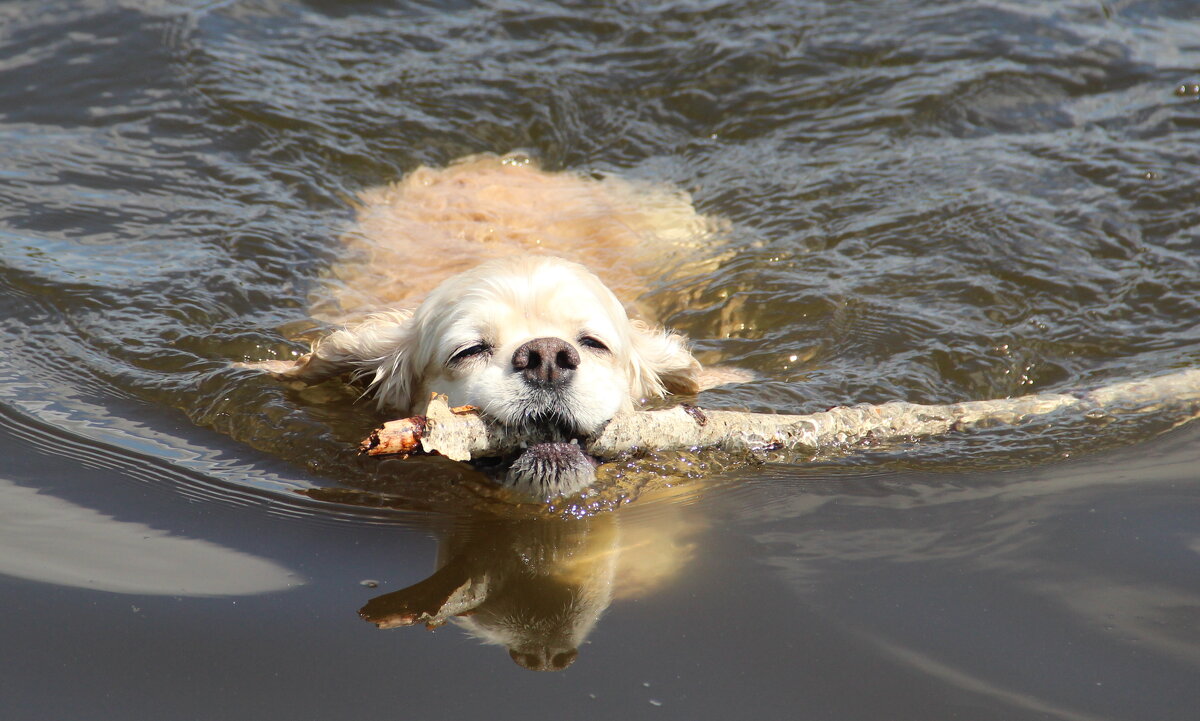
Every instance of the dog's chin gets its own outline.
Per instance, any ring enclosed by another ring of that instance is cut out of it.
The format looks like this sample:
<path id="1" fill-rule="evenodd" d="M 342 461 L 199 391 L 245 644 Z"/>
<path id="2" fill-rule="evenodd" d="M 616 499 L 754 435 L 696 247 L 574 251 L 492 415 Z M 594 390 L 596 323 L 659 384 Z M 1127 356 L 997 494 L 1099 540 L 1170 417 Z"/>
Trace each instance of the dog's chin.
<path id="1" fill-rule="evenodd" d="M 504 477 L 504 485 L 529 497 L 543 499 L 572 495 L 586 488 L 594 482 L 598 461 L 586 453 L 577 442 L 550 441 L 534 444 L 525 449 L 510 465 Z"/>
<path id="2" fill-rule="evenodd" d="M 570 419 L 557 415 L 551 416 L 532 416 L 516 429 L 522 438 L 527 439 L 527 444 L 509 466 L 501 481 L 506 487 L 532 498 L 545 499 L 576 494 L 593 483 L 599 462 L 584 451 L 582 444 L 589 432 L 580 428 Z"/>

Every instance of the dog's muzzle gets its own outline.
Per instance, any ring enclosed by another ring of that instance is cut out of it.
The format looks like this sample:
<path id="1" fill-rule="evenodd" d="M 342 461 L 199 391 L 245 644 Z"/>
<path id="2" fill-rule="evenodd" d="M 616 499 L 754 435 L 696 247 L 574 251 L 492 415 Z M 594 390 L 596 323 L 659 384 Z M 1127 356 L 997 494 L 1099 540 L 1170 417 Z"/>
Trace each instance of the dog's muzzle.
<path id="1" fill-rule="evenodd" d="M 542 337 L 530 340 L 518 347 L 511 359 L 512 371 L 520 377 L 525 389 L 523 402 L 525 417 L 514 431 L 531 443 L 511 464 L 503 479 L 505 485 L 525 495 L 544 499 L 573 494 L 593 483 L 598 462 L 586 453 L 579 443 L 588 434 L 567 409 L 570 405 L 568 395 L 581 361 L 579 353 L 572 344 L 560 338 Z"/>

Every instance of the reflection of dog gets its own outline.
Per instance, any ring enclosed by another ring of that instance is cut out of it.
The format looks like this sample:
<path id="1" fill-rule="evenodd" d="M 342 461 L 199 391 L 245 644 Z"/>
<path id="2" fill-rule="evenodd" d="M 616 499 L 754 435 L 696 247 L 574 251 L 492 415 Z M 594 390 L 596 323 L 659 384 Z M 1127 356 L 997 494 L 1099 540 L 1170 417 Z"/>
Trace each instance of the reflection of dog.
<path id="1" fill-rule="evenodd" d="M 299 361 L 254 364 L 283 378 L 314 382 L 345 373 L 367 380 L 380 406 L 402 414 L 419 414 L 432 391 L 447 394 L 452 404 L 475 406 L 485 415 L 525 435 L 533 445 L 511 466 L 509 483 L 537 497 L 577 491 L 591 481 L 594 464 L 573 441 L 597 432 L 615 413 L 633 409 L 638 401 L 674 393 L 690 394 L 715 383 L 743 379 L 738 374 L 704 372 L 679 335 L 630 319 L 620 301 L 601 279 L 577 263 L 541 253 L 549 252 L 603 263 L 616 284 L 632 291 L 638 266 L 676 246 L 701 239 L 712 224 L 694 213 L 685 195 L 606 179 L 540 171 L 522 158 L 478 156 L 441 170 L 420 169 L 397 185 L 363 194 L 356 231 L 347 238 L 354 261 L 339 265 L 336 314 L 428 294 L 414 311 L 385 311 L 324 337 Z M 429 290 L 431 273 L 456 272 Z M 361 294 L 364 283 L 377 289 L 369 298 Z"/>
<path id="2" fill-rule="evenodd" d="M 383 629 L 423 624 L 433 628 L 450 620 L 485 642 L 506 646 L 513 661 L 532 670 L 561 670 L 575 661 L 579 647 L 614 598 L 641 597 L 674 578 L 692 557 L 693 549 L 688 540 L 699 526 L 678 508 L 662 508 L 649 520 L 625 518 L 613 513 L 585 519 L 506 521 L 483 517 L 470 524 L 459 522 L 439 545 L 438 571 L 418 584 L 371 599 L 360 611 L 361 617 Z"/>

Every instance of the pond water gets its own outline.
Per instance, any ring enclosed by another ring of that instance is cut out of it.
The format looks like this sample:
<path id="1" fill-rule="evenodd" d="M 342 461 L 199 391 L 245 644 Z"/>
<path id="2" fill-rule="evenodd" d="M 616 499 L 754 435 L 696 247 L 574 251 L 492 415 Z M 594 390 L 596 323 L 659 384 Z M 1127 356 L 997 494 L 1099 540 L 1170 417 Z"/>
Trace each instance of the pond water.
<path id="1" fill-rule="evenodd" d="M 473 153 L 524 150 L 548 168 L 608 174 L 686 189 L 701 212 L 728 222 L 698 278 L 654 281 L 637 303 L 692 338 L 702 360 L 750 368 L 763 380 L 702 393 L 701 406 L 799 413 L 855 402 L 949 402 L 1078 389 L 1200 366 L 1200 9 L 1192 2 L 645 2 L 13 1 L 0 6 L 0 580 L 7 613 L 0 623 L 0 696 L 9 717 L 24 719 L 477 718 L 1196 719 L 1200 698 L 1200 427 L 1162 418 L 1046 422 L 781 464 L 735 464 L 728 459 L 656 457 L 642 467 L 691 471 L 619 510 L 584 516 L 505 513 L 469 469 L 447 462 L 361 459 L 353 444 L 383 418 L 336 382 L 300 391 L 232 367 L 231 362 L 290 354 L 323 325 L 306 312 L 336 259 L 356 191 Z M 439 628 L 380 628 L 467 611 Z"/>

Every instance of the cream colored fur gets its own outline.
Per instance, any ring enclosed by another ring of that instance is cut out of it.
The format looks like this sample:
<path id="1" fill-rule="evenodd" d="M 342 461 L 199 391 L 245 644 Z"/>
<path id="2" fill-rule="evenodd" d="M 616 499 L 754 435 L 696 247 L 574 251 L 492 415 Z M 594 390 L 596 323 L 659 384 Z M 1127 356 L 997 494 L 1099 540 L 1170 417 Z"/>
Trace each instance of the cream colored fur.
<path id="1" fill-rule="evenodd" d="M 472 404 L 496 420 L 513 426 L 550 419 L 573 432 L 589 433 L 601 427 L 615 412 L 633 409 L 639 401 L 672 393 L 692 394 L 711 381 L 746 380 L 745 374 L 705 374 L 688 349 L 685 337 L 630 318 L 613 288 L 635 298 L 655 271 L 707 239 L 717 225 L 694 211 L 686 194 L 658 186 L 634 184 L 614 178 L 544 172 L 522 156 L 473 156 L 443 169 L 420 168 L 395 184 L 363 192 L 355 228 L 345 236 L 346 260 L 337 265 L 313 310 L 318 317 L 341 318 L 392 306 L 416 308 L 376 312 L 323 338 L 299 361 L 255 364 L 281 377 L 311 382 L 346 373 L 366 380 L 380 407 L 403 414 L 420 413 L 431 392 L 447 393 L 452 404 Z M 552 393 L 526 383 L 513 367 L 514 351 L 538 337 L 568 342 L 579 358 L 569 383 Z M 479 345 L 487 351 L 458 356 Z"/>

